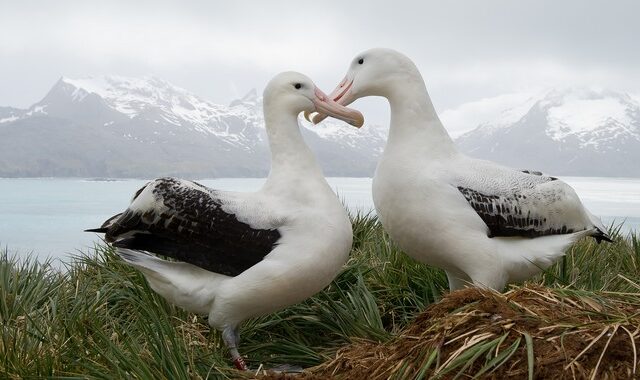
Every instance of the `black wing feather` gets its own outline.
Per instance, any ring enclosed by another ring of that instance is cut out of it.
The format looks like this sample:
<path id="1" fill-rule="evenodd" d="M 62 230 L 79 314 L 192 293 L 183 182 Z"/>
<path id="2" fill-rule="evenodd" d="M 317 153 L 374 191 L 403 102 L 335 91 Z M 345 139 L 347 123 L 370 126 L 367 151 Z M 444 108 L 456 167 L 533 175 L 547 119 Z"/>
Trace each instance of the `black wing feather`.
<path id="1" fill-rule="evenodd" d="M 150 208 L 145 211 L 127 210 L 114 220 L 109 220 L 102 226 L 107 228 L 105 240 L 118 247 L 151 252 L 195 265 L 210 271 L 231 276 L 236 276 L 259 262 L 272 251 L 281 236 L 277 228 L 267 229 L 258 229 L 238 220 L 235 215 L 224 211 L 222 207 L 223 201 L 212 191 L 201 185 L 192 182 L 192 186 L 186 186 L 179 180 L 171 178 L 162 178 L 149 183 L 150 189 L 156 202 L 161 202 L 164 207 L 158 208 Z M 140 196 L 143 191 L 138 191 L 134 199 Z"/>
<path id="2" fill-rule="evenodd" d="M 489 229 L 489 237 L 503 237 L 516 236 L 532 238 L 549 235 L 566 234 L 575 232 L 574 228 L 570 228 L 564 225 L 557 228 L 553 228 L 546 226 L 547 218 L 541 215 L 533 215 L 530 210 L 526 210 L 519 202 L 520 199 L 526 199 L 526 195 L 515 193 L 510 196 L 495 195 L 487 194 L 468 188 L 458 186 L 458 188 L 469 204 L 476 212 L 485 223 Z"/>

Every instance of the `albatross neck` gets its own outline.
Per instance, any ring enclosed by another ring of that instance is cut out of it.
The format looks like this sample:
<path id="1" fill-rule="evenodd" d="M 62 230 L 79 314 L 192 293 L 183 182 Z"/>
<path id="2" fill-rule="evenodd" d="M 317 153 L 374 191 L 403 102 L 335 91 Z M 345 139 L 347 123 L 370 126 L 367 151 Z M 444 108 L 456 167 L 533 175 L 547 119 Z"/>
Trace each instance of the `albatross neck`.
<path id="1" fill-rule="evenodd" d="M 297 114 L 291 112 L 284 111 L 280 112 L 265 112 L 265 120 L 266 128 L 271 154 L 271 168 L 268 180 L 276 180 L 280 178 L 293 176 L 301 178 L 311 178 L 316 177 L 323 178 L 322 171 L 313 154 L 303 139 L 298 122 Z"/>
<path id="2" fill-rule="evenodd" d="M 390 88 L 386 95 L 390 105 L 391 117 L 389 133 L 386 150 L 401 149 L 405 150 L 409 153 L 417 153 L 421 151 L 430 156 L 448 156 L 456 153 L 456 149 L 452 140 L 439 119 L 426 89 L 423 79 L 419 73 L 411 73 L 409 80 L 398 81 Z"/>

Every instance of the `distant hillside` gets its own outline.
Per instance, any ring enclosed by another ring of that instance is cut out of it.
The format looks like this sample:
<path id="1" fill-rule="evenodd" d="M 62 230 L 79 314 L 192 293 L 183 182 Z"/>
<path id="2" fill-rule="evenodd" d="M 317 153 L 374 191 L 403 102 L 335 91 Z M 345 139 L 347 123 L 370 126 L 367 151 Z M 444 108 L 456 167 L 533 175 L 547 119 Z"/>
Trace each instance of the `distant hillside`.
<path id="1" fill-rule="evenodd" d="M 158 78 L 132 78 L 107 76 L 81 79 L 61 78 L 41 101 L 25 110 L 0 106 L 0 177 L 153 177 L 172 175 L 194 178 L 213 177 L 262 177 L 268 173 L 269 157 L 260 98 L 254 90 L 227 105 L 214 104 Z M 570 88 L 552 90 L 535 97 L 520 96 L 516 106 L 502 111 L 499 116 L 456 139 L 459 149 L 472 156 L 492 160 L 512 167 L 534 169 L 558 175 L 613 176 L 640 177 L 640 103 L 626 94 L 605 90 Z M 316 154 L 327 176 L 372 176 L 386 139 L 386 127 L 367 125 L 359 130 L 332 119 L 313 127 L 301 119 L 303 136 Z"/>
<path id="2" fill-rule="evenodd" d="M 495 161 L 513 167 L 539 170 L 557 175 L 600 176 L 640 177 L 640 103 L 628 95 L 608 90 L 576 88 L 550 91 L 539 97 L 530 99 L 518 107 L 504 110 L 500 118 L 481 125 L 455 140 L 462 151 L 472 156 Z"/>
<path id="3" fill-rule="evenodd" d="M 196 178 L 217 177 L 266 176 L 269 166 L 269 157 L 260 99 L 254 90 L 227 106 L 214 104 L 158 78 L 129 78 L 109 76 L 83 79 L 61 78 L 43 99 L 26 110 L 0 106 L 0 177 L 31 177 L 54 176 L 91 177 L 151 177 L 174 175 Z M 358 130 L 339 121 L 330 120 L 316 127 L 303 122 L 303 136 L 318 156 L 327 176 L 371 176 L 383 147 L 386 132 L 383 128 L 370 126 Z"/>

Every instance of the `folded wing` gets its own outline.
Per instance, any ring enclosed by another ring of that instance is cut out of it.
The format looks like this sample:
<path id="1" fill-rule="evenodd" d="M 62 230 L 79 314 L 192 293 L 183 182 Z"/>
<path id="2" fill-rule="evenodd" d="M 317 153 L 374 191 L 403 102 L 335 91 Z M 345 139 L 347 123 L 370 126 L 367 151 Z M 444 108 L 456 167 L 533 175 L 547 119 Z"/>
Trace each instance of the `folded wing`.
<path id="1" fill-rule="evenodd" d="M 107 220 L 100 229 L 91 230 L 97 232 L 104 232 L 106 241 L 117 247 L 150 252 L 192 264 L 210 271 L 231 276 L 236 276 L 259 262 L 273 250 L 281 236 L 278 228 L 282 226 L 282 222 L 270 217 L 264 207 L 237 207 L 237 199 L 231 200 L 224 193 L 212 190 L 195 182 L 180 180 L 172 178 L 162 178 L 150 182 L 137 192 L 127 210 Z"/>
<path id="2" fill-rule="evenodd" d="M 504 170 L 497 175 L 489 176 L 468 176 L 457 181 L 456 187 L 487 226 L 489 237 L 500 237 L 515 236 L 532 238 L 541 236 L 564 234 L 593 229 L 593 237 L 599 240 L 609 240 L 601 223 L 586 210 L 575 192 L 570 186 L 554 177 L 546 176 L 539 172 Z"/>

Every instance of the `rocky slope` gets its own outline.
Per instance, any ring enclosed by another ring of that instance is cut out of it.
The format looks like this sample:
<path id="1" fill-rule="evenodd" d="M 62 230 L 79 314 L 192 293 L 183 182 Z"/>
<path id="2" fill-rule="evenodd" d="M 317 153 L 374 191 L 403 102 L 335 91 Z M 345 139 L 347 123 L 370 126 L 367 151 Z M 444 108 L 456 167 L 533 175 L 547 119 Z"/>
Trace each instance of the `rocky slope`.
<path id="1" fill-rule="evenodd" d="M 269 157 L 260 99 L 255 90 L 227 105 L 214 104 L 158 78 L 131 78 L 107 76 L 81 79 L 61 78 L 43 99 L 26 110 L 7 107 L 0 108 L 0 177 L 31 177 L 54 176 L 89 177 L 153 177 L 172 175 L 196 178 L 234 176 L 264 176 L 268 173 Z M 382 127 L 368 126 L 358 130 L 341 122 L 331 120 L 318 126 L 302 122 L 305 139 L 318 156 L 327 176 L 371 176 L 382 149 L 386 133 Z"/>
<path id="2" fill-rule="evenodd" d="M 462 151 L 472 156 L 495 161 L 512 167 L 533 169 L 559 175 L 640 177 L 640 103 L 629 95 L 608 90 L 584 88 L 570 88 L 549 91 L 538 97 L 529 99 L 525 105 L 506 110 L 495 120 L 482 124 L 475 129 L 457 138 L 456 142 Z"/>

